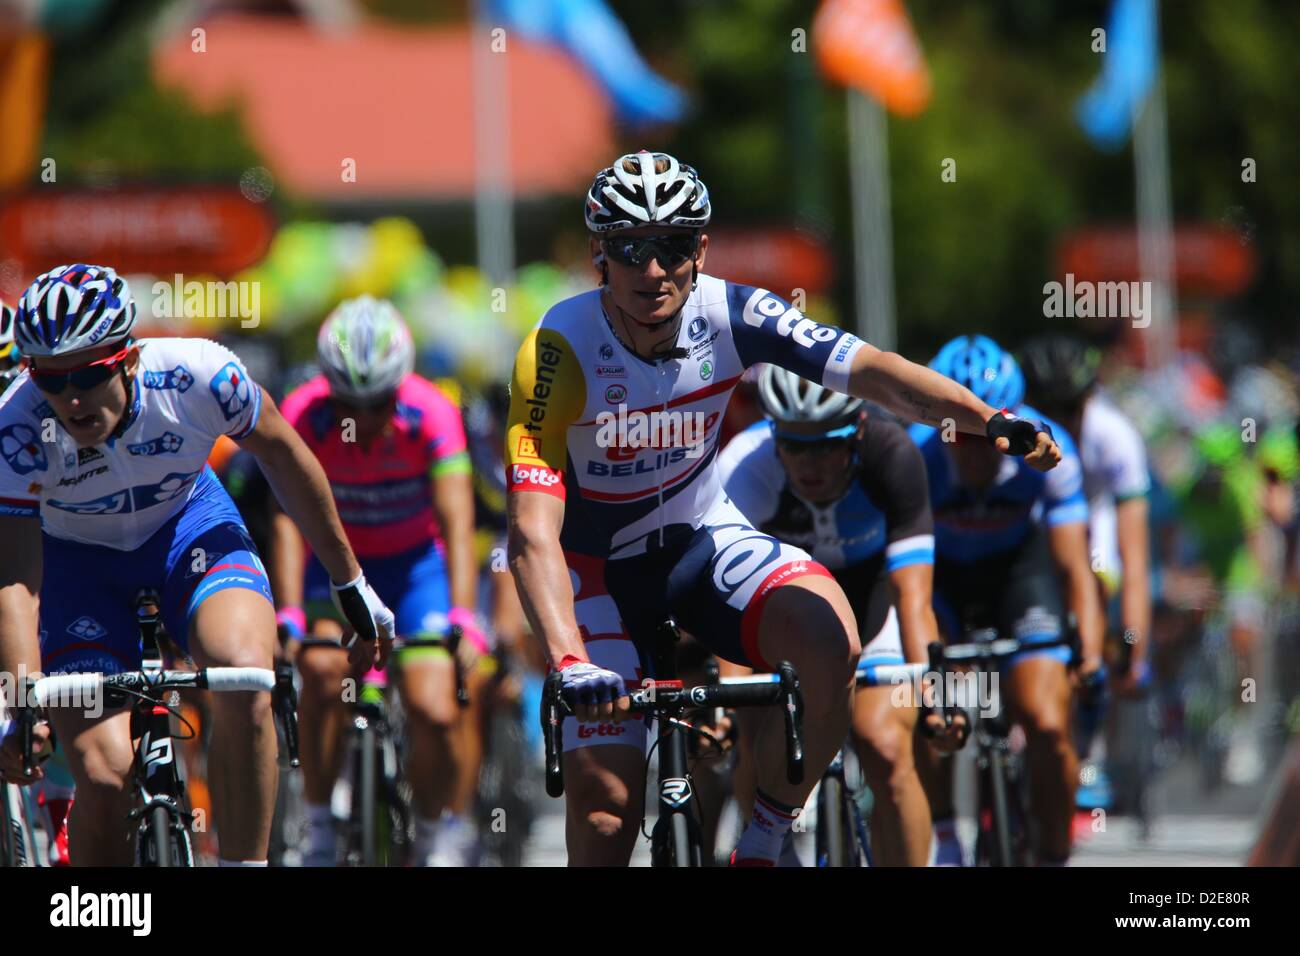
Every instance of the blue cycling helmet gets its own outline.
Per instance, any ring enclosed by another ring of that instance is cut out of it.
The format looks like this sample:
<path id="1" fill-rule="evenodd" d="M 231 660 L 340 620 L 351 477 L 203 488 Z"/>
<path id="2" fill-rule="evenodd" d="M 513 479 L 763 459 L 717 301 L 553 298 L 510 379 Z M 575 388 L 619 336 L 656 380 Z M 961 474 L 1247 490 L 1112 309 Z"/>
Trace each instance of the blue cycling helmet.
<path id="1" fill-rule="evenodd" d="M 59 356 L 129 339 L 136 319 L 136 305 L 127 282 L 108 266 L 76 264 L 61 266 L 39 276 L 24 293 L 18 304 L 14 335 L 17 347 L 22 354 L 29 357 Z"/>
<path id="2" fill-rule="evenodd" d="M 929 364 L 930 368 L 968 388 L 983 401 L 994 408 L 1015 411 L 1023 401 L 1025 392 L 1025 378 L 1013 356 L 988 337 L 981 335 L 968 335 L 955 338 L 945 344 Z"/>

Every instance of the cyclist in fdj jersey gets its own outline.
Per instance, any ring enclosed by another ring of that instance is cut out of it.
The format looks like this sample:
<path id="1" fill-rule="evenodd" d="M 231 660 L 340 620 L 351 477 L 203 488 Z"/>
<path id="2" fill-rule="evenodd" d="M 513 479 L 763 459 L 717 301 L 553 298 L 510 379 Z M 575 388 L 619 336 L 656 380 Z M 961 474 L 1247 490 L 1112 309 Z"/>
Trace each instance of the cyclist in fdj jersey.
<path id="1" fill-rule="evenodd" d="M 464 761 L 458 728 L 461 718 L 455 692 L 455 664 L 445 649 L 449 626 L 460 625 L 462 662 L 468 668 L 487 646 L 477 613 L 477 567 L 473 546 L 474 509 L 465 436 L 458 408 L 431 383 L 413 373 L 414 346 L 405 322 L 392 304 L 365 295 L 338 305 L 320 329 L 317 345 L 322 374 L 296 389 L 284 401 L 285 417 L 324 464 L 349 539 L 378 594 L 396 610 L 395 678 L 408 720 L 407 776 L 413 791 L 417 821 L 413 860 L 461 865 L 472 839 L 468 822 L 449 811 L 456 802 Z M 307 864 L 332 863 L 335 841 L 330 796 L 339 772 L 347 707 L 342 691 L 348 672 L 344 655 L 315 651 L 297 655 L 304 686 L 301 700 L 304 780 L 309 822 Z M 286 556 L 281 619 L 298 630 L 305 623 L 296 598 L 302 590 L 314 618 L 327 611 L 328 579 L 318 560 L 309 561 L 303 586 L 301 549 L 292 522 L 277 517 L 275 541 Z M 317 634 L 327 634 L 332 622 L 316 620 Z"/>
<path id="2" fill-rule="evenodd" d="M 274 612 L 265 571 L 229 498 L 204 462 L 218 436 L 226 433 L 256 455 L 282 502 L 329 569 L 332 593 L 362 638 L 352 646 L 356 662 L 386 658 L 393 616 L 373 592 L 348 545 L 320 465 L 232 352 L 203 339 L 132 339 L 137 308 L 126 282 L 108 267 L 78 264 L 41 274 L 20 299 L 15 336 L 29 367 L 0 404 L 0 630 L 0 671 L 121 672 L 141 665 L 134 596 L 145 587 L 159 591 L 167 634 L 201 666 L 271 666 L 275 635 Z M 222 863 L 264 865 L 276 787 L 276 739 L 268 693 L 216 694 L 209 762 Z M 73 857 L 80 864 L 130 864 L 133 844 L 123 838 L 134 792 L 129 779 L 133 762 L 129 709 L 93 714 L 69 707 L 54 707 L 50 716 L 68 756 L 77 791 L 68 825 Z M 3 747 L 0 764 L 11 778 L 22 771 L 17 745 L 11 738 Z"/>
<path id="3" fill-rule="evenodd" d="M 1059 459 L 1055 443 L 1033 423 L 1002 414 L 951 381 L 836 328 L 817 324 L 771 292 L 704 275 L 711 210 L 708 193 L 694 169 L 663 153 L 640 152 L 621 157 L 596 176 L 584 203 L 591 255 L 602 276 L 601 288 L 562 301 L 550 309 L 525 340 L 515 362 L 507 436 L 509 552 L 523 607 L 580 719 L 564 723 L 570 862 L 627 864 L 641 817 L 645 724 L 628 720 L 627 684 L 639 685 L 644 673 L 639 651 L 670 612 L 687 631 L 724 659 L 769 671 L 781 659 L 795 664 L 804 690 L 807 778 L 797 786 L 785 780 L 783 720 L 769 713 L 756 734 L 757 789 L 753 815 L 732 857 L 739 865 L 774 863 L 796 814 L 848 732 L 853 675 L 860 649 L 852 607 L 828 571 L 802 551 L 757 531 L 727 498 L 714 465 L 723 410 L 744 369 L 761 361 L 785 367 L 828 387 L 874 400 L 913 420 L 955 419 L 958 428 L 1046 470 Z"/>
<path id="4" fill-rule="evenodd" d="M 1087 510 L 1080 463 L 1069 434 L 1023 402 L 1024 378 L 1013 357 L 984 335 L 956 337 L 942 348 L 930 366 L 969 388 L 992 406 L 1017 411 L 1052 428 L 1062 454 L 1061 465 L 1046 475 L 1025 467 L 1019 460 L 995 455 L 986 443 L 972 441 L 948 424 L 936 428 L 918 425 L 911 430 L 926 463 L 935 528 L 935 607 L 948 642 L 960 642 L 971 627 L 996 627 L 1000 634 L 1029 644 L 1057 639 L 1067 625 L 1067 610 L 1076 616 L 1082 643 L 1081 677 L 1099 670 L 1104 623 L 1087 545 Z M 1027 740 L 1032 812 L 1039 822 L 1041 862 L 1062 863 L 1068 858 L 1078 765 L 1068 728 L 1072 689 L 1067 667 L 1070 648 L 1026 649 L 1011 659 L 999 678 L 999 694 L 1012 722 L 1022 726 Z M 936 824 L 938 863 L 958 863 L 960 849 L 952 819 L 951 788 L 945 772 L 930 793 Z"/>
<path id="5" fill-rule="evenodd" d="M 868 411 L 862 401 L 827 389 L 770 364 L 759 374 L 759 396 L 768 418 L 736 436 L 721 453 L 719 466 L 726 493 L 757 529 L 803 549 L 833 574 L 850 601 L 863 642 L 862 663 L 881 664 L 927 661 L 927 646 L 938 637 L 932 601 L 934 542 L 925 468 L 920 453 L 902 427 Z M 915 702 L 886 685 L 858 690 L 854 697 L 852 732 L 865 777 L 875 798 L 871 818 L 874 861 L 879 865 L 926 865 L 931 839 L 931 812 L 911 754 L 917 715 Z M 749 802 L 742 794 L 750 764 L 742 714 L 736 796 L 743 806 Z M 958 726 L 945 730 L 941 717 L 931 713 L 926 725 L 942 736 L 944 749 L 954 749 L 960 740 Z"/>

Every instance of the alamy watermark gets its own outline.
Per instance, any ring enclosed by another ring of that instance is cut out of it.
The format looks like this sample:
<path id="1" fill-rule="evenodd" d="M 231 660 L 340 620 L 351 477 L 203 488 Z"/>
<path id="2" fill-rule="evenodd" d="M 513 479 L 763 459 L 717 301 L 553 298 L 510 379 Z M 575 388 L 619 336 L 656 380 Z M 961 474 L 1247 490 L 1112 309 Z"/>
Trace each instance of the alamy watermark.
<path id="1" fill-rule="evenodd" d="M 232 319 L 239 318 L 242 329 L 254 328 L 260 325 L 260 281 L 186 281 L 181 273 L 176 273 L 171 282 L 159 281 L 153 284 L 152 316 L 158 319 L 195 318 L 199 317 Z"/>
<path id="2" fill-rule="evenodd" d="M 1043 287 L 1044 300 L 1043 315 L 1049 318 L 1130 318 L 1134 328 L 1147 328 L 1150 324 L 1153 299 L 1152 283 L 1148 281 L 1108 282 L 1076 281 L 1073 273 L 1066 273 L 1065 282 L 1049 281 Z"/>

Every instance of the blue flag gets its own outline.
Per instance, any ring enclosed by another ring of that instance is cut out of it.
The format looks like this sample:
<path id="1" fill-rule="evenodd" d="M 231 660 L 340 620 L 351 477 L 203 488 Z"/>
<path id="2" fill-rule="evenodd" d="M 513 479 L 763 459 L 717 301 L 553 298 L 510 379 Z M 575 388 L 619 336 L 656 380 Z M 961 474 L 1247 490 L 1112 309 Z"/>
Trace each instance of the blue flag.
<path id="1" fill-rule="evenodd" d="M 657 75 L 639 55 L 624 25 L 602 0 L 489 0 L 488 11 L 494 23 L 510 27 L 528 40 L 556 44 L 576 57 L 599 81 L 613 101 L 619 119 L 630 126 L 679 120 L 686 108 L 686 98 L 680 89 Z"/>
<path id="2" fill-rule="evenodd" d="M 1156 0 L 1113 0 L 1106 36 L 1106 51 L 1103 55 L 1102 72 L 1092 86 L 1079 100 L 1076 111 L 1077 118 L 1086 133 L 1098 147 L 1109 150 L 1119 149 L 1127 140 L 1136 106 L 1144 100 L 1155 80 L 1159 64 Z"/>

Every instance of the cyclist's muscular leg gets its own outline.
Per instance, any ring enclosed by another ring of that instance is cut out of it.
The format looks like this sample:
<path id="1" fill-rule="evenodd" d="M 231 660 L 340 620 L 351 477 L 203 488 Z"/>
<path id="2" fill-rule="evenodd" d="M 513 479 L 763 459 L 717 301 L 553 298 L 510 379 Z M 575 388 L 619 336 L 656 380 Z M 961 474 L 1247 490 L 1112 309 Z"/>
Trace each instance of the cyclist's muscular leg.
<path id="1" fill-rule="evenodd" d="M 50 715 L 61 746 L 65 751 L 76 788 L 76 797 L 68 817 L 69 850 L 72 864 L 78 866 L 131 866 L 134 860 L 134 843 L 127 837 L 136 827 L 126 819 L 134 804 L 131 780 L 134 750 L 130 736 L 130 711 L 123 710 L 99 719 L 86 718 L 73 708 L 51 708 Z"/>
<path id="2" fill-rule="evenodd" d="M 1032 807 L 1041 827 L 1041 859 L 1062 862 L 1069 857 L 1070 833 L 1078 771 L 1078 761 L 1071 742 L 1069 719 L 1071 688 L 1065 665 L 1051 658 L 1037 655 L 1020 661 L 1003 677 L 1010 717 L 1024 729 L 1027 740 Z"/>
<path id="3" fill-rule="evenodd" d="M 425 820 L 437 820 L 457 795 L 461 768 L 455 737 L 461 717 L 455 697 L 455 672 L 453 659 L 442 649 L 419 649 L 417 656 L 411 657 L 411 649 L 404 649 L 401 661 L 398 685 L 408 722 L 409 746 L 407 771 L 417 811 Z"/>
<path id="4" fill-rule="evenodd" d="M 849 729 L 854 671 L 861 650 L 854 615 L 840 586 L 828 575 L 804 575 L 776 588 L 761 609 L 758 631 L 758 653 L 773 666 L 785 659 L 797 669 L 804 702 L 805 774 L 802 784 L 789 784 L 786 774 L 784 725 L 781 713 L 764 711 L 755 735 L 756 781 L 758 790 L 788 806 L 801 808 L 821 775 L 840 748 Z"/>
<path id="5" fill-rule="evenodd" d="M 222 859 L 230 861 L 266 861 L 278 776 L 276 764 L 277 742 L 269 693 L 240 692 L 212 695 L 212 733 L 209 754 L 209 779 Z M 260 594 L 240 587 L 213 592 L 195 610 L 191 618 L 190 648 L 197 665 L 273 668 L 276 633 L 274 606 Z"/>
<path id="6" fill-rule="evenodd" d="M 913 759 L 913 738 L 917 717 L 916 708 L 894 700 L 895 691 L 909 688 L 877 687 L 858 690 L 855 695 L 852 724 L 856 751 L 875 799 L 871 816 L 872 844 L 875 864 L 882 866 L 926 866 L 931 836 L 930 808 Z"/>
<path id="7" fill-rule="evenodd" d="M 563 762 L 566 796 L 566 842 L 570 866 L 627 866 L 639 832 L 639 824 L 643 814 L 645 757 L 641 747 L 612 744 L 579 748 L 563 753 Z"/>

